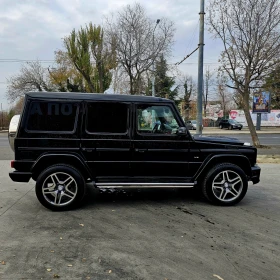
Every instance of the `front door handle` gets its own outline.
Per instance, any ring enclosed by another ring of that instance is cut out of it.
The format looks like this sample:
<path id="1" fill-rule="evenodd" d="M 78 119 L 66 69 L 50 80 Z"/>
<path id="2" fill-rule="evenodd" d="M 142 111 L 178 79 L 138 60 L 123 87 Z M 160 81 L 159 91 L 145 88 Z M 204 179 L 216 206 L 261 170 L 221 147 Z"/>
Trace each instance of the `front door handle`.
<path id="1" fill-rule="evenodd" d="M 147 149 L 135 149 L 135 152 L 143 153 L 147 151 Z"/>

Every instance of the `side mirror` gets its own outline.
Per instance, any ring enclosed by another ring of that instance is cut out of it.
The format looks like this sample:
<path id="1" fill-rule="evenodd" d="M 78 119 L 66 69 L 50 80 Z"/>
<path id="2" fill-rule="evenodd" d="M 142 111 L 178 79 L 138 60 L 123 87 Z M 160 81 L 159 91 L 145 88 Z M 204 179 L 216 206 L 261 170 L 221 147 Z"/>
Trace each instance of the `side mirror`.
<path id="1" fill-rule="evenodd" d="M 183 136 L 181 135 L 186 135 L 187 133 L 187 128 L 185 127 L 179 127 L 177 131 L 177 134 Z"/>

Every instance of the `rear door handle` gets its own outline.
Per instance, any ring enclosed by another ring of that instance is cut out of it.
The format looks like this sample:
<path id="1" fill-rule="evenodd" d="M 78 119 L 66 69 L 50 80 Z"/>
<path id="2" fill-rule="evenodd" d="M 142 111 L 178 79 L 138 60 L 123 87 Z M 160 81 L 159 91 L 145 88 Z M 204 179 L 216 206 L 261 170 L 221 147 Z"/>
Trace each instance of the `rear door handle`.
<path id="1" fill-rule="evenodd" d="M 94 148 L 82 148 L 82 151 L 87 152 L 93 152 Z"/>

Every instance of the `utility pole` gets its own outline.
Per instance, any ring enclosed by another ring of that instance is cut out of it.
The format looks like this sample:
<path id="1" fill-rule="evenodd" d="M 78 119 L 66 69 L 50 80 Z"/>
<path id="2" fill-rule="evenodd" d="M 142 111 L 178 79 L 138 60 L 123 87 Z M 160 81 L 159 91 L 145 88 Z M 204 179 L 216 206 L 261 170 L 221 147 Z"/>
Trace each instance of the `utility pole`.
<path id="1" fill-rule="evenodd" d="M 200 14 L 199 12 L 200 18 L 200 23 L 199 40 L 199 44 L 198 65 L 198 83 L 197 104 L 197 125 L 196 134 L 201 135 L 202 133 L 202 105 L 203 85 L 203 58 L 204 38 L 204 17 L 205 13 L 204 10 L 204 0 L 200 0 Z"/>
<path id="2" fill-rule="evenodd" d="M 155 94 L 155 68 L 154 70 L 155 66 L 154 68 L 155 57 L 154 57 L 153 57 L 152 71 L 152 95 L 154 98 Z M 154 26 L 152 37 L 153 35 L 152 40 L 152 47 L 153 55 L 154 56 L 154 34 L 155 30 L 157 26 L 160 21 L 160 19 L 157 19 L 155 27 Z"/>
<path id="3" fill-rule="evenodd" d="M 3 116 L 2 103 L 1 104 L 1 116 L 2 114 L 1 123 L 1 128 L 3 131 Z"/>

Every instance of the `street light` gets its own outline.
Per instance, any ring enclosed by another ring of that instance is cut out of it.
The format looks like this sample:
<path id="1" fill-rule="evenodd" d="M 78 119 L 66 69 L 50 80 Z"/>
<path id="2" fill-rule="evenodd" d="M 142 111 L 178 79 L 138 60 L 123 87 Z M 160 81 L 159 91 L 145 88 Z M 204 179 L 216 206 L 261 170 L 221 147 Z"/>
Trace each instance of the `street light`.
<path id="1" fill-rule="evenodd" d="M 155 73 L 154 66 L 154 62 L 155 58 L 154 58 L 152 66 L 152 95 L 154 98 L 155 94 L 155 76 L 154 71 Z M 153 54 L 154 56 L 154 33 L 157 26 L 160 21 L 160 19 L 157 19 L 155 26 L 153 30 L 152 44 L 152 48 Z"/>

